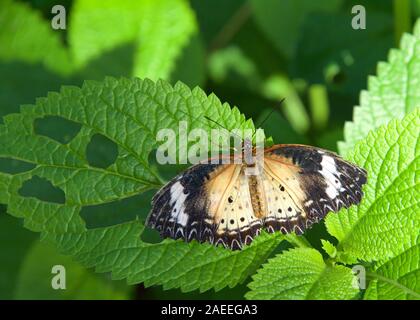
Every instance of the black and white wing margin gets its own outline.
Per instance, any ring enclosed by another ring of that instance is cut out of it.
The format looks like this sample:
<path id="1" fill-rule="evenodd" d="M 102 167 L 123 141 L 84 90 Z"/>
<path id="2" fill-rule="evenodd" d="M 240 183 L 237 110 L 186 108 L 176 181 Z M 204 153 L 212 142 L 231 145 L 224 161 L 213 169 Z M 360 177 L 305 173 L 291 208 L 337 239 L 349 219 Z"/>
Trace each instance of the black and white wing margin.
<path id="1" fill-rule="evenodd" d="M 183 238 L 186 241 L 197 240 L 201 242 L 207 241 L 213 244 L 215 230 L 215 226 L 212 222 L 212 218 L 208 216 L 207 209 L 207 194 L 203 184 L 209 180 L 212 172 L 225 165 L 211 164 L 199 164 L 193 166 L 177 176 L 163 187 L 152 199 L 152 210 L 147 218 L 146 225 L 159 231 L 162 237 L 169 237 L 175 239 Z"/>

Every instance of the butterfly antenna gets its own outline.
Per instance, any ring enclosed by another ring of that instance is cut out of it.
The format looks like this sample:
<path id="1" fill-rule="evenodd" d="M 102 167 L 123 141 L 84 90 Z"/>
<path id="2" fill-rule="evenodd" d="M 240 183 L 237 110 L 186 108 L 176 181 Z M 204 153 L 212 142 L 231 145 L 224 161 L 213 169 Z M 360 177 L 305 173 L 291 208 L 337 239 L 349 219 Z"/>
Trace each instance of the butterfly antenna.
<path id="1" fill-rule="evenodd" d="M 276 110 L 276 108 L 272 108 L 272 109 L 269 113 L 260 123 L 260 124 L 257 125 L 257 128 L 262 126 L 270 117 Z M 280 105 L 284 102 L 285 98 L 281 99 L 279 104 Z"/>
<path id="2" fill-rule="evenodd" d="M 276 108 L 272 108 L 272 109 L 269 113 L 256 127 L 257 129 L 263 125 L 270 117 L 276 110 Z M 280 105 L 284 102 L 285 98 L 283 98 L 282 100 L 281 98 L 279 105 Z M 252 138 L 253 139 L 256 133 L 256 130 Z"/>
<path id="3" fill-rule="evenodd" d="M 205 115 L 200 115 L 195 119 L 193 120 L 198 120 L 202 123 L 205 124 L 204 121 L 201 121 L 200 118 L 203 117 L 207 120 L 214 123 L 219 126 L 219 127 L 228 131 L 230 131 L 227 128 L 218 122 Z M 243 139 L 240 136 L 232 132 L 231 134 L 235 135 L 236 136 L 241 139 Z M 183 113 L 189 116 L 187 113 L 181 110 L 179 110 Z"/>
<path id="4" fill-rule="evenodd" d="M 208 120 L 216 124 L 222 128 L 227 130 L 224 126 L 220 124 L 216 121 L 204 115 L 199 115 L 199 116 L 195 118 L 194 117 L 192 122 L 198 121 L 202 123 L 203 125 L 207 125 L 208 124 L 201 120 L 201 117 L 203 117 Z M 181 110 L 178 110 L 189 117 L 191 116 L 188 113 Z"/>
<path id="5" fill-rule="evenodd" d="M 229 130 L 221 124 L 216 121 L 205 115 L 201 115 L 192 120 L 194 121 L 192 122 L 198 121 L 202 123 L 203 125 L 207 125 L 208 124 L 201 120 L 201 117 L 203 117 L 207 120 L 214 123 L 223 129 L 227 130 L 229 133 Z M 185 114 L 186 115 L 190 117 L 191 116 L 187 113 L 181 110 L 179 110 L 180 112 Z M 232 132 L 229 134 L 232 134 L 236 136 L 241 139 L 242 139 L 240 136 Z M 212 144 L 215 142 L 211 142 Z"/>
<path id="6" fill-rule="evenodd" d="M 207 116 L 204 115 L 203 117 L 207 120 L 208 120 L 216 124 L 220 127 L 226 130 L 228 130 L 228 129 L 216 121 Z"/>

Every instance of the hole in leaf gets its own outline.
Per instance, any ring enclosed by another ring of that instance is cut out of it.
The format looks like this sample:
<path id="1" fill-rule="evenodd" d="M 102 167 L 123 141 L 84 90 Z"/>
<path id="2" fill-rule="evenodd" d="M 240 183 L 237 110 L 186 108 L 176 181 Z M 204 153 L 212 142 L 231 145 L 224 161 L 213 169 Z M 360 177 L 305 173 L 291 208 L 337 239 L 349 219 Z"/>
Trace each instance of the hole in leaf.
<path id="1" fill-rule="evenodd" d="M 8 158 L 0 158 L 0 172 L 2 172 L 10 174 L 15 174 L 25 172 L 33 169 L 35 166 L 34 164 L 19 160 Z"/>
<path id="2" fill-rule="evenodd" d="M 147 243 L 155 244 L 163 241 L 163 238 L 162 238 L 157 230 L 152 228 L 146 227 L 142 233 L 141 236 L 141 240 Z"/>
<path id="3" fill-rule="evenodd" d="M 322 248 L 322 244 L 320 240 L 320 239 L 324 239 L 330 241 L 332 244 L 337 245 L 337 239 L 336 239 L 328 233 L 324 220 L 323 219 L 320 223 L 316 223 L 311 226 L 311 228 L 306 230 L 305 233 L 305 237 L 312 246 L 314 248 L 320 252 L 326 257 L 328 256 Z"/>
<path id="4" fill-rule="evenodd" d="M 104 204 L 90 206 L 86 206 L 81 209 L 80 215 L 85 222 L 88 229 L 98 228 L 110 226 L 134 220 L 137 218 L 144 222 L 151 208 L 151 199 L 155 192 L 156 191 L 147 191 L 147 192 L 128 198 Z"/>
<path id="5" fill-rule="evenodd" d="M 46 116 L 46 117 L 35 119 L 34 124 L 34 130 L 36 134 L 46 136 L 63 144 L 65 144 L 69 142 L 77 135 L 81 128 L 81 125 L 77 123 L 67 119 L 57 116 Z"/>
<path id="6" fill-rule="evenodd" d="M 34 197 L 42 201 L 64 204 L 65 202 L 65 195 L 64 191 L 59 188 L 55 186 L 49 181 L 47 179 L 36 176 L 34 176 L 29 180 L 25 181 L 19 191 L 19 194 L 24 197 Z"/>
<path id="7" fill-rule="evenodd" d="M 91 140 L 87 146 L 86 151 L 87 160 L 90 165 L 95 167 L 104 168 L 108 167 L 114 163 L 118 155 L 118 148 L 116 144 L 108 138 L 100 134 L 95 134 L 91 139 Z"/>

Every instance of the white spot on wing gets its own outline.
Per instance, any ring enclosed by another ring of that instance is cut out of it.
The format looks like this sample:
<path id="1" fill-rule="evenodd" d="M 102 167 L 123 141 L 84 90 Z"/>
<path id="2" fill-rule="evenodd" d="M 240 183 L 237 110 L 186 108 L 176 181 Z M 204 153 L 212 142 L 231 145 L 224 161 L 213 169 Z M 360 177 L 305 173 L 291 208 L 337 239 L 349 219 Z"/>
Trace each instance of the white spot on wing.
<path id="1" fill-rule="evenodd" d="M 187 197 L 187 194 L 184 193 L 184 188 L 181 183 L 178 181 L 177 182 L 173 184 L 170 191 L 171 193 L 171 198 L 170 203 L 171 205 L 175 204 L 173 210 L 172 208 L 171 216 L 176 222 L 184 227 L 185 227 L 187 223 L 188 219 L 188 215 L 184 213 L 185 209 L 185 204 L 184 204 Z"/>
<path id="2" fill-rule="evenodd" d="M 327 184 L 326 192 L 329 198 L 333 199 L 337 197 L 339 193 L 338 193 L 337 189 L 341 188 L 341 184 L 339 180 L 336 176 L 338 174 L 335 162 L 333 158 L 329 156 L 323 154 L 321 164 L 322 168 L 323 169 L 319 171 L 323 176 Z"/>
<path id="3" fill-rule="evenodd" d="M 304 205 L 306 206 L 310 206 L 313 202 L 313 200 L 309 200 L 305 202 Z"/>

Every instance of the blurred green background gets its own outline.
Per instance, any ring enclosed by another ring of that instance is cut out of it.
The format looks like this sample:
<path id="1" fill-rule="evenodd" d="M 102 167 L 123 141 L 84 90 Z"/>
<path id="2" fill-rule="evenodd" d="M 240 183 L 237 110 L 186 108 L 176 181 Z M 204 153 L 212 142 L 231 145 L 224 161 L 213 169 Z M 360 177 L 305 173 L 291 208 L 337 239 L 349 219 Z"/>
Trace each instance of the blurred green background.
<path id="1" fill-rule="evenodd" d="M 179 80 L 192 87 L 199 86 L 209 94 L 213 92 L 222 100 L 236 106 L 257 124 L 275 109 L 263 126 L 267 135 L 271 135 L 276 143 L 305 143 L 337 151 L 337 141 L 343 140 L 343 126 L 345 121 L 351 120 L 353 107 L 358 104 L 360 91 L 366 88 L 368 76 L 376 73 L 377 62 L 386 60 L 389 49 L 397 46 L 402 33 L 411 31 L 413 22 L 420 13 L 420 0 L 330 0 L 326 1 L 296 0 L 139 0 L 138 10 L 133 10 L 130 1 L 60 1 L 66 9 L 66 30 L 51 29 L 52 8 L 57 2 L 48 0 L 18 1 L 0 0 L 0 116 L 19 111 L 19 105 L 34 103 L 36 98 L 58 90 L 63 85 L 81 85 L 84 80 L 102 80 L 105 76 L 148 77 L 154 80 L 164 78 L 174 83 Z M 55 249 L 39 241 L 39 236 L 23 228 L 21 221 L 7 215 L 5 206 L 0 206 L 0 299 L 142 299 L 146 298 L 189 299 L 243 299 L 246 283 L 235 288 L 214 292 L 185 294 L 177 290 L 163 291 L 161 287 L 127 286 L 123 281 L 111 281 L 109 275 L 86 270 L 68 257 L 59 255 Z M 146 217 L 152 192 L 97 208 L 88 208 L 81 213 L 89 228 Z M 36 124 L 36 130 L 66 141 L 71 140 L 72 128 L 68 124 L 46 119 Z M 25 186 L 21 193 L 46 199 L 59 201 L 62 195 L 50 185 L 36 179 Z M 105 165 L 116 152 L 108 142 L 99 138 L 90 145 L 91 161 Z M 67 272 L 67 290 L 51 290 L 51 266 L 55 264 L 65 265 Z M 362 4 L 366 9 L 366 30 L 355 30 L 351 28 L 352 6 Z M 307 238 L 315 248 L 320 248 L 319 238 L 330 239 L 322 223 L 307 232 Z M 18 164 L 6 159 L 0 159 L 0 172 L 15 172 L 21 170 Z M 174 175 L 173 170 L 165 173 L 168 178 Z M 283 104 L 278 103 L 283 98 L 287 98 Z"/>

